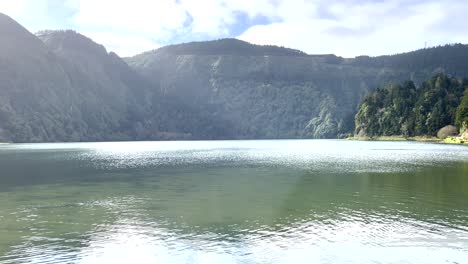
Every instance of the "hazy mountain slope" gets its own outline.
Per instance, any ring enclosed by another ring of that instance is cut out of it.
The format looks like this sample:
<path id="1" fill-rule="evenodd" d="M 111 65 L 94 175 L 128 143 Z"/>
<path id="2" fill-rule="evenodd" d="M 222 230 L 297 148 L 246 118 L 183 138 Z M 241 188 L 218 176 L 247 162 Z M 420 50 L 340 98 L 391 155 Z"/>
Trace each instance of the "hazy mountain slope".
<path id="1" fill-rule="evenodd" d="M 140 106 L 135 102 L 139 85 L 132 76 L 132 70 L 119 58 L 114 54 L 108 54 L 104 48 L 83 36 L 70 31 L 58 32 L 44 32 L 39 35 L 41 39 L 32 34 L 10 18 L 4 15 L 0 15 L 0 77 L 0 135 L 3 140 L 20 142 L 59 141 L 81 141 L 131 139 L 133 124 L 128 124 L 127 119 L 130 112 L 129 107 L 135 108 Z"/>
<path id="2" fill-rule="evenodd" d="M 186 133 L 191 133 L 196 137 L 221 138 L 225 136 L 237 138 L 279 138 L 312 137 L 316 138 L 333 137 L 353 131 L 353 116 L 360 98 L 368 91 L 391 82 L 396 83 L 410 79 L 418 83 L 441 71 L 460 76 L 466 76 L 468 50 L 467 45 L 455 45 L 428 49 L 392 56 L 370 57 L 359 57 L 355 59 L 345 59 L 331 55 L 308 55 L 299 51 L 277 47 L 252 45 L 243 41 L 232 39 L 213 41 L 189 43 L 164 47 L 154 51 L 148 52 L 126 59 L 130 66 L 150 80 L 162 90 L 161 98 L 169 98 L 173 101 L 183 101 L 185 106 L 192 110 L 187 113 L 179 113 L 173 116 L 173 123 L 184 123 L 194 119 L 203 119 L 210 114 L 211 118 L 203 123 L 214 124 L 222 123 L 230 129 L 209 132 L 205 131 L 201 134 L 193 130 L 197 124 L 182 129 Z M 171 105 L 161 111 L 170 111 Z"/>
<path id="3" fill-rule="evenodd" d="M 114 53 L 108 53 L 103 46 L 96 43 L 90 39 L 73 31 L 46 31 L 36 34 L 59 59 L 64 68 L 73 87 L 69 96 L 70 101 L 68 105 L 79 111 L 75 114 L 84 122 L 80 126 L 88 131 L 88 140 L 115 139 L 132 139 L 134 123 L 143 118 L 145 92 L 149 90 L 147 85 L 141 77 L 137 74 L 122 60 Z M 131 114 L 131 121 L 128 120 Z"/>
<path id="4" fill-rule="evenodd" d="M 252 51 L 245 55 L 217 47 L 218 55 L 214 51 L 209 53 L 201 49 L 202 43 L 195 43 L 196 49 L 187 44 L 166 47 L 155 51 L 146 53 L 127 59 L 128 64 L 161 88 L 163 97 L 175 98 L 191 108 L 190 116 L 186 116 L 182 113 L 173 117 L 177 123 L 183 123 L 194 118 L 194 112 L 198 112 L 201 119 L 208 114 L 213 116 L 207 122 L 211 124 L 224 123 L 230 129 L 213 131 L 211 135 L 195 133 L 194 137 L 235 138 L 297 138 L 301 137 L 328 138 L 352 131 L 355 108 L 363 94 L 384 81 L 405 79 L 410 77 L 406 72 L 386 71 L 342 64 L 342 59 L 331 55 L 311 56 L 302 53 L 276 47 L 274 52 L 269 51 L 270 47 L 252 46 Z M 223 45 L 229 47 L 240 45 L 244 46 L 250 44 L 236 40 L 225 40 L 204 43 L 208 46 Z M 188 128 L 184 132 L 191 133 Z"/>
<path id="5" fill-rule="evenodd" d="M 369 57 L 346 59 L 332 55 L 309 55 L 300 51 L 272 46 L 260 46 L 234 39 L 190 43 L 168 46 L 123 60 L 113 53 L 107 53 L 104 47 L 73 31 L 46 31 L 33 35 L 9 17 L 0 14 L 0 117 L 0 141 L 29 142 L 184 139 L 279 138 L 331 138 L 354 131 L 353 119 L 359 101 L 367 92 L 390 82 L 396 83 L 409 79 L 419 82 L 440 71 L 462 77 L 467 75 L 467 45 L 454 45 L 422 50 L 393 56 Z"/>
<path id="6" fill-rule="evenodd" d="M 64 140 L 66 136 L 66 131 L 56 131 L 56 122 L 64 124 L 66 118 L 63 113 L 67 107 L 63 100 L 71 86 L 64 69 L 54 54 L 49 51 L 42 42 L 10 18 L 4 15 L 0 14 L 0 62 L 0 138 L 16 141 L 37 141 Z"/>
<path id="7" fill-rule="evenodd" d="M 265 46 L 251 44 L 247 42 L 232 38 L 225 39 L 221 39 L 212 41 L 205 41 L 185 43 L 174 45 L 165 46 L 157 50 L 157 52 L 175 55 L 185 55 L 189 54 L 196 55 L 229 55 L 248 56 L 252 55 L 255 56 L 264 55 L 287 56 L 307 56 L 307 54 L 301 51 L 287 48 L 269 45 Z M 152 53 L 150 50 L 149 54 Z"/>
<path id="8" fill-rule="evenodd" d="M 422 82 L 426 80 L 422 75 L 432 74 L 436 72 L 445 72 L 457 76 L 468 76 L 468 45 L 458 44 L 452 44 L 450 45 L 441 46 L 430 48 L 422 49 L 406 53 L 392 55 L 388 55 L 375 57 L 361 56 L 351 60 L 351 65 L 378 68 L 383 68 L 401 70 L 409 72 L 412 74 L 420 74 L 412 77 L 415 78 L 422 78 L 417 81 Z"/>

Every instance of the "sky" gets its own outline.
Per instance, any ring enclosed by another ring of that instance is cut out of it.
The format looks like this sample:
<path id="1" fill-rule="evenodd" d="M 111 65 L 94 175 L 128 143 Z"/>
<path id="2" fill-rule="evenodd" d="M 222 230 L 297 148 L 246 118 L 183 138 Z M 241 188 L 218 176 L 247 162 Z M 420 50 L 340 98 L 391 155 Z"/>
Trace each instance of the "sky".
<path id="1" fill-rule="evenodd" d="M 166 45 L 192 41 L 210 40 L 231 37 L 262 45 L 270 44 L 302 50 L 310 54 L 335 54 L 345 57 L 364 55 L 372 56 L 405 52 L 422 48 L 452 43 L 468 43 L 468 0 L 270 0 L 0 0 L 0 12 L 8 15 L 32 32 L 47 29 L 73 29 L 104 45 L 108 51 L 113 51 L 122 56 L 130 56 Z"/>

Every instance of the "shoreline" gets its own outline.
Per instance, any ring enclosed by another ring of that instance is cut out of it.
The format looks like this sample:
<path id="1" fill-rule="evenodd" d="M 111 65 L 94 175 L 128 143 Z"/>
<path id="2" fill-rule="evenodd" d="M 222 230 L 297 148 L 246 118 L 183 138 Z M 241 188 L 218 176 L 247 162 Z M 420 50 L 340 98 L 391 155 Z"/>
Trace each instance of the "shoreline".
<path id="1" fill-rule="evenodd" d="M 413 137 L 395 136 L 389 136 L 367 137 L 360 137 L 352 136 L 354 137 L 349 137 L 345 139 L 347 140 L 366 141 L 407 141 L 424 142 L 428 143 L 451 144 L 468 146 L 468 140 L 463 139 L 459 137 L 448 137 L 445 139 L 440 139 L 436 137 L 428 136 L 417 136 Z"/>
<path id="2" fill-rule="evenodd" d="M 332 138 L 328 139 L 329 140 L 334 140 L 338 139 L 342 140 L 359 141 L 403 141 L 409 142 L 410 141 L 430 143 L 446 144 L 463 145 L 468 146 L 468 139 L 465 139 L 459 136 L 457 137 L 450 136 L 445 139 L 440 139 L 436 137 L 430 136 L 417 136 L 413 137 L 395 136 L 360 137 L 356 136 L 351 136 L 344 138 Z M 0 146 L 4 145 L 15 144 L 51 144 L 58 143 L 56 144 L 69 143 L 111 143 L 134 142 L 178 142 L 185 141 L 183 142 L 198 141 L 238 141 L 253 140 L 253 141 L 264 140 L 314 140 L 310 138 L 296 138 L 292 139 L 233 139 L 211 140 L 149 140 L 117 141 L 94 141 L 72 142 L 32 142 L 24 143 L 4 142 L 0 142 Z M 316 139 L 315 140 L 321 140 L 321 139 Z M 327 140 L 327 139 L 322 139 L 323 140 Z"/>

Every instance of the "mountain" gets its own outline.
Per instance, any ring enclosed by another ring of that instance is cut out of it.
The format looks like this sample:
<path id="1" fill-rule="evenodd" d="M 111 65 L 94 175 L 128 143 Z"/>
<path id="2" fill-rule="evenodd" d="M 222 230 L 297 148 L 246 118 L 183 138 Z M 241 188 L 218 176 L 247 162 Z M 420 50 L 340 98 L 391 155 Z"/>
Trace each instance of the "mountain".
<path id="1" fill-rule="evenodd" d="M 137 74 L 115 54 L 107 53 L 104 47 L 77 33 L 70 31 L 56 31 L 42 32 L 36 37 L 6 15 L 0 15 L 0 80 L 0 137 L 4 140 L 18 142 L 71 141 L 115 140 L 130 139 L 129 134 L 128 114 L 131 108 L 137 107 L 137 95 L 142 83 L 135 81 Z"/>
<path id="2" fill-rule="evenodd" d="M 61 99 L 66 98 L 66 92 L 70 87 L 64 71 L 56 57 L 47 48 L 44 43 L 10 18 L 4 15 L 0 15 L 0 33 L 2 37 L 0 43 L 0 138 L 15 141 L 25 141 L 54 140 L 44 135 L 52 133 L 50 123 L 49 116 L 58 116 L 53 121 L 57 121 L 67 107 Z M 37 123 L 32 121 L 36 119 Z"/>
<path id="3" fill-rule="evenodd" d="M 344 58 L 333 55 L 310 55 L 297 50 L 273 46 L 259 46 L 235 39 L 188 43 L 168 46 L 132 57 L 123 59 L 86 37 L 73 31 L 43 31 L 34 35 L 10 18 L 0 13 L 0 117 L 0 141 L 27 142 L 132 140 L 189 139 L 318 138 L 334 138 L 353 132 L 356 109 L 362 97 L 370 91 L 389 83 L 399 83 L 408 79 L 419 83 L 440 71 L 458 77 L 467 76 L 468 46 L 459 44 L 427 49 L 392 56 Z"/>
<path id="4" fill-rule="evenodd" d="M 376 57 L 360 56 L 350 61 L 352 65 L 376 68 L 385 68 L 409 72 L 413 74 L 431 74 L 435 71 L 449 73 L 455 76 L 468 76 L 468 45 L 458 44 L 447 44 L 447 45 L 430 48 L 422 49 L 406 53 L 391 55 L 380 56 Z M 425 78 L 420 77 L 419 81 L 423 81 Z M 414 80 L 415 76 L 412 77 Z"/>
<path id="5" fill-rule="evenodd" d="M 197 55 L 217 55 L 250 56 L 248 55 L 257 56 L 265 55 L 288 56 L 295 56 L 299 57 L 303 56 L 307 56 L 307 54 L 301 51 L 287 48 L 269 45 L 264 46 L 251 44 L 247 42 L 233 38 L 228 38 L 226 39 L 222 39 L 211 41 L 193 42 L 167 46 L 160 48 L 155 52 L 177 55 L 184 55 L 188 54 Z"/>
<path id="6" fill-rule="evenodd" d="M 179 101 L 188 111 L 180 111 L 171 115 L 175 124 L 190 124 L 179 129 L 197 138 L 331 138 L 353 132 L 353 117 L 360 99 L 369 91 L 389 83 L 398 83 L 408 79 L 420 83 L 439 71 L 459 76 L 468 76 L 468 60 L 463 59 L 468 56 L 468 45 L 450 45 L 390 56 L 372 57 L 361 56 L 350 60 L 332 55 L 309 55 L 299 51 L 275 47 L 254 45 L 235 39 L 224 39 L 215 41 L 189 43 L 164 47 L 126 59 L 130 66 L 161 89 L 162 100 Z M 174 104 L 163 106 L 162 112 L 175 112 Z M 209 127 L 223 123 L 221 127 Z M 443 59 L 446 55 L 451 59 Z"/>
<path id="7" fill-rule="evenodd" d="M 173 122 L 178 125 L 177 129 L 196 138 L 288 138 L 311 137 L 334 137 L 340 132 L 352 129 L 352 124 L 345 124 L 345 119 L 353 115 L 353 109 L 360 99 L 360 95 L 371 88 L 368 84 L 375 84 L 377 72 L 372 70 L 361 72 L 350 66 L 341 66 L 338 73 L 336 66 L 322 63 L 321 59 L 296 51 L 286 49 L 255 46 L 239 40 L 229 39 L 217 41 L 184 44 L 166 47 L 127 59 L 128 64 L 162 90 L 162 100 L 173 103 L 163 103 L 161 111 L 170 113 Z M 349 76 L 345 84 L 341 72 Z M 353 90 L 343 88 L 349 86 L 358 88 Z M 337 103 L 347 107 L 337 109 Z M 319 119 L 312 124 L 314 117 Z M 210 47 L 209 52 L 205 48 Z"/>

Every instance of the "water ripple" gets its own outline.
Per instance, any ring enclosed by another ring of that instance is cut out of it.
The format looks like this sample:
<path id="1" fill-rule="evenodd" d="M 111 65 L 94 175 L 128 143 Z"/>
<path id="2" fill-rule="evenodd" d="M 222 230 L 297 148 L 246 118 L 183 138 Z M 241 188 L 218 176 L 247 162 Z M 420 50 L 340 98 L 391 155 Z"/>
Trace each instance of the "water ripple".
<path id="1" fill-rule="evenodd" d="M 468 154 L 465 147 L 415 143 L 327 141 L 286 141 L 163 142 L 9 145 L 0 147 L 2 175 L 0 182 L 0 263 L 285 263 L 462 263 L 468 259 L 468 181 L 466 173 Z"/>

